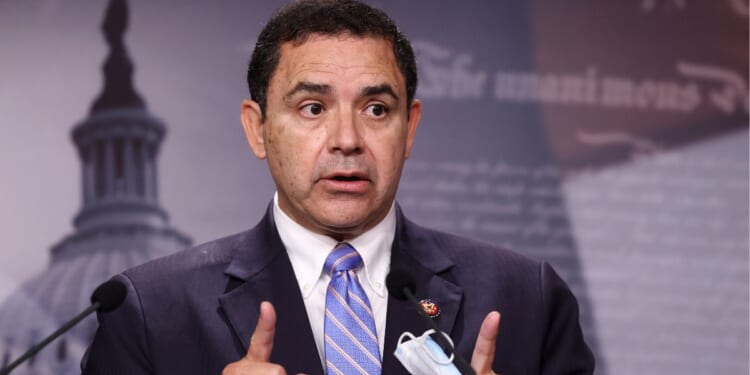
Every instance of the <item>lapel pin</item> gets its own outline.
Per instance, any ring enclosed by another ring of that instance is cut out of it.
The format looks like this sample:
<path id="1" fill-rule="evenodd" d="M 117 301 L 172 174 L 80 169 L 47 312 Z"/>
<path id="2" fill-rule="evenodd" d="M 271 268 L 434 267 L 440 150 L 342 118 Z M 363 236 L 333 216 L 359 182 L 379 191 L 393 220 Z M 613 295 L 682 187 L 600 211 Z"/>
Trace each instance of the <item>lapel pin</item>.
<path id="1" fill-rule="evenodd" d="M 422 309 L 427 315 L 429 318 L 433 318 L 433 319 L 439 316 L 440 314 L 440 309 L 438 305 L 434 303 L 431 299 L 423 299 L 419 301 L 419 303 Z"/>

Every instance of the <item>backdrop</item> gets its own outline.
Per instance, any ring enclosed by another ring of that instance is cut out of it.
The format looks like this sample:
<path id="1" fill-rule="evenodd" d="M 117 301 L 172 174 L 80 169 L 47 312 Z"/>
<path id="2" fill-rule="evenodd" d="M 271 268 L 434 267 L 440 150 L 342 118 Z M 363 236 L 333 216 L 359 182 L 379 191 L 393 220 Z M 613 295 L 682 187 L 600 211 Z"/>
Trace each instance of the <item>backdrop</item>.
<path id="1" fill-rule="evenodd" d="M 424 114 L 411 159 L 407 163 L 397 199 L 408 216 L 421 224 L 499 244 L 552 263 L 578 296 L 585 333 L 597 356 L 601 374 L 748 373 L 748 2 L 743 0 L 537 1 L 493 1 L 451 2 L 378 0 L 372 3 L 386 10 L 413 42 L 417 51 Z M 178 249 L 174 242 L 150 253 L 107 244 L 108 232 L 97 232 L 86 251 L 53 254 L 83 230 L 73 218 L 85 211 L 85 155 L 70 138 L 73 128 L 96 117 L 91 105 L 103 91 L 102 64 L 114 52 L 101 32 L 107 1 L 0 0 L 0 175 L 2 179 L 0 199 L 0 364 L 19 355 L 24 348 L 84 307 L 92 287 L 123 268 Z M 199 243 L 249 228 L 259 220 L 274 192 L 265 163 L 255 160 L 246 144 L 239 120 L 240 101 L 248 96 L 244 71 L 258 32 L 280 3 L 268 0 L 201 2 L 131 0 L 124 38 L 126 57 L 134 66 L 132 82 L 149 115 L 167 126 L 166 138 L 152 155 L 159 194 L 151 202 L 164 210 L 163 225 L 185 235 L 177 243 Z M 18 373 L 73 373 L 96 323 L 90 319 L 73 335 L 50 348 Z"/>

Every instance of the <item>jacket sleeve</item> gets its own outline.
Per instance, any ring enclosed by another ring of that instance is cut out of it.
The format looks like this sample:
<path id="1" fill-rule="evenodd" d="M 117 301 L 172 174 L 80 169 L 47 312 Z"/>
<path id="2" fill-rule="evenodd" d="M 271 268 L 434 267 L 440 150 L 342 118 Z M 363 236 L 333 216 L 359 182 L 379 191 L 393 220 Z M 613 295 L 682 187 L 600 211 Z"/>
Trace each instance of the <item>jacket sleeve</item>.
<path id="1" fill-rule="evenodd" d="M 542 262 L 540 272 L 541 290 L 546 326 L 542 351 L 541 366 L 541 373 L 545 375 L 563 375 L 593 374 L 595 365 L 594 356 L 584 340 L 579 320 L 579 314 L 577 301 L 570 290 L 549 264 Z"/>
<path id="2" fill-rule="evenodd" d="M 82 374 L 86 375 L 105 374 L 121 374 L 136 375 L 153 373 L 148 342 L 148 334 L 139 295 L 132 282 L 127 276 L 121 274 L 112 278 L 125 284 L 127 289 L 127 296 L 122 305 L 108 313 L 98 313 L 97 317 L 99 324 L 92 343 L 82 358 L 81 365 Z"/>

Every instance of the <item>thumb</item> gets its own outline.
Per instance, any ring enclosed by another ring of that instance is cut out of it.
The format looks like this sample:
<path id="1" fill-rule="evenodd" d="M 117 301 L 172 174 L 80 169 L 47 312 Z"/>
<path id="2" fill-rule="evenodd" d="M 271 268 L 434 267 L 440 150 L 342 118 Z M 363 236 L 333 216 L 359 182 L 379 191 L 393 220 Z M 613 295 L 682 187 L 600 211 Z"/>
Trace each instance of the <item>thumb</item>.
<path id="1" fill-rule="evenodd" d="M 496 340 L 499 328 L 501 314 L 496 311 L 491 311 L 486 317 L 481 325 L 471 360 L 471 365 L 477 374 L 482 374 L 493 373 L 492 366 L 494 360 Z"/>
<path id="2" fill-rule="evenodd" d="M 270 302 L 265 301 L 260 304 L 260 312 L 257 324 L 254 332 L 251 338 L 246 358 L 252 361 L 265 362 L 269 361 L 273 346 L 276 320 L 276 315 L 274 307 Z"/>

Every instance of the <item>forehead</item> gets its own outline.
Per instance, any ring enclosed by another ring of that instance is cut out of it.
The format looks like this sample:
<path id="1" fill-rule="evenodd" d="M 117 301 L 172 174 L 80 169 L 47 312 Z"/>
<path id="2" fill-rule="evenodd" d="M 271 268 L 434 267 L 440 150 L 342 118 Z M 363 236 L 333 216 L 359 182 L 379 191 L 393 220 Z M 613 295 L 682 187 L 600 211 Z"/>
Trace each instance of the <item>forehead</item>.
<path id="1" fill-rule="evenodd" d="M 359 37 L 346 34 L 338 35 L 327 35 L 313 34 L 301 43 L 286 42 L 281 45 L 279 63 L 269 83 L 269 91 L 290 86 L 302 81 L 328 84 L 335 87 L 337 82 L 366 85 L 388 83 L 398 92 L 405 89 L 405 80 L 399 69 L 390 41 L 383 38 L 373 37 Z"/>

